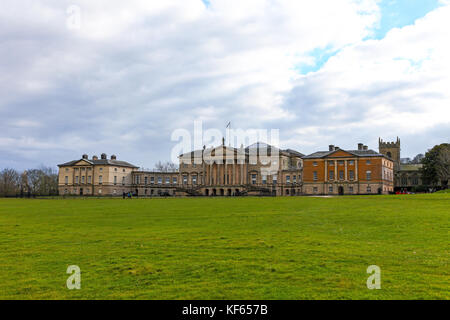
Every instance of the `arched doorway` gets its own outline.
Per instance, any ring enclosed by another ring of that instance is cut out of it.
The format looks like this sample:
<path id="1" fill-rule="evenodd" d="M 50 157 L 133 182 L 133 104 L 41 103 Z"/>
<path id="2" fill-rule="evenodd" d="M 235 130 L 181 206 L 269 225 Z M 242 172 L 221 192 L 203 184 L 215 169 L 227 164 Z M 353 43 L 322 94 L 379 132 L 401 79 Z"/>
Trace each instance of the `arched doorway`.
<path id="1" fill-rule="evenodd" d="M 224 196 L 224 189 L 220 189 L 220 195 L 223 196 Z"/>
<path id="2" fill-rule="evenodd" d="M 83 188 L 80 188 L 80 196 L 83 196 Z"/>
<path id="3" fill-rule="evenodd" d="M 205 189 L 205 196 L 209 196 L 209 189 Z"/>
<path id="4" fill-rule="evenodd" d="M 343 186 L 339 186 L 338 191 L 339 195 L 344 195 L 344 187 Z"/>
<path id="5" fill-rule="evenodd" d="M 233 190 L 229 189 L 227 191 L 227 196 L 231 196 L 232 195 L 232 191 Z"/>
<path id="6" fill-rule="evenodd" d="M 217 193 L 216 189 L 212 189 L 212 195 L 215 196 L 217 195 Z"/>

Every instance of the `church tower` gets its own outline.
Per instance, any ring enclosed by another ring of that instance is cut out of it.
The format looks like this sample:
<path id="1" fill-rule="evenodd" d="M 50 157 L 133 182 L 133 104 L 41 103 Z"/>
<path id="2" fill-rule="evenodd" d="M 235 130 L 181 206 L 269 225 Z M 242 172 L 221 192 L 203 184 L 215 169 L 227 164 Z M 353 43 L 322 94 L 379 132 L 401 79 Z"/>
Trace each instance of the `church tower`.
<path id="1" fill-rule="evenodd" d="M 380 137 L 379 140 L 379 153 L 383 154 L 391 158 L 394 162 L 394 171 L 398 171 L 400 168 L 400 158 L 401 158 L 400 154 L 401 150 L 400 145 L 400 140 L 397 136 L 397 138 L 396 142 L 384 142 Z"/>

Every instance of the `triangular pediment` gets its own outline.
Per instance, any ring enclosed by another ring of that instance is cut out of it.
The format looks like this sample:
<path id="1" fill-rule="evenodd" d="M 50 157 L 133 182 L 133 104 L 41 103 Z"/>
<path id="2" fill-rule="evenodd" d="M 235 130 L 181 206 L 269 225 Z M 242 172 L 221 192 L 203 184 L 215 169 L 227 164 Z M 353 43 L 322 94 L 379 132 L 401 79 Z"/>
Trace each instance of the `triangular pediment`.
<path id="1" fill-rule="evenodd" d="M 329 158 L 350 157 L 354 157 L 355 155 L 351 153 L 341 149 L 337 150 L 335 150 L 335 151 L 327 155 L 325 158 Z"/>
<path id="2" fill-rule="evenodd" d="M 90 161 L 83 159 L 82 159 L 77 162 L 73 164 L 76 166 L 89 166 L 93 164 Z"/>

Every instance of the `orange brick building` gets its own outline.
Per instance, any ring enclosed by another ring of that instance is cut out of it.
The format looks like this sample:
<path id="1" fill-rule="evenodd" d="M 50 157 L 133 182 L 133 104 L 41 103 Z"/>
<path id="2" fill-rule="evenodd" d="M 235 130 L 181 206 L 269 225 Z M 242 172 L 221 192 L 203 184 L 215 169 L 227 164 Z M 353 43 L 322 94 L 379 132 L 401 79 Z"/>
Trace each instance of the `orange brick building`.
<path id="1" fill-rule="evenodd" d="M 303 157 L 303 194 L 308 195 L 312 195 L 316 194 L 321 195 L 368 194 L 386 194 L 393 192 L 394 166 L 392 159 L 387 156 L 368 149 L 367 147 L 360 143 L 357 150 L 344 150 L 330 144 L 328 151 L 319 151 L 307 156 Z"/>

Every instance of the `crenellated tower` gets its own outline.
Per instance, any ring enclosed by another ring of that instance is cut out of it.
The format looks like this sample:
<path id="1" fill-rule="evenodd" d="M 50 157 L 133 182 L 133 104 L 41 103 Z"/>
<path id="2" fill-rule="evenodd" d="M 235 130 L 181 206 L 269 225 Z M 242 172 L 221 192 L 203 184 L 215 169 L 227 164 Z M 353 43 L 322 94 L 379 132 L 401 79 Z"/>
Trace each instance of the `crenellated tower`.
<path id="1" fill-rule="evenodd" d="M 397 140 L 394 142 L 384 142 L 380 137 L 379 140 L 379 152 L 391 158 L 394 162 L 394 171 L 398 171 L 400 167 L 400 162 L 401 154 L 400 156 L 401 149 L 400 144 L 400 140 L 397 136 Z"/>

